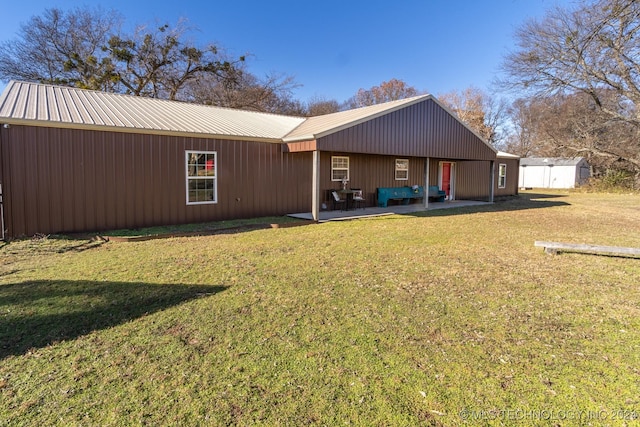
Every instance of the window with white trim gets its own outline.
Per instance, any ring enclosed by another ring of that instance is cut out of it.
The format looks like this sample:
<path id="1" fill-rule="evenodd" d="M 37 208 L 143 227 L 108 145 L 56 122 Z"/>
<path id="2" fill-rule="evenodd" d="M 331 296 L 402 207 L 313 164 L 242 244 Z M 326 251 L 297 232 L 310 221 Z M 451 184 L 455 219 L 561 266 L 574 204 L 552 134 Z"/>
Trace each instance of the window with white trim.
<path id="1" fill-rule="evenodd" d="M 331 181 L 338 181 L 349 180 L 349 157 L 345 156 L 331 156 Z"/>
<path id="2" fill-rule="evenodd" d="M 395 159 L 395 180 L 409 180 L 409 159 Z"/>
<path id="3" fill-rule="evenodd" d="M 186 202 L 188 205 L 193 204 L 206 204 L 217 203 L 217 153 L 208 151 L 185 151 L 186 178 Z"/>
<path id="4" fill-rule="evenodd" d="M 498 179 L 498 188 L 505 188 L 506 186 L 506 173 L 507 165 L 505 164 L 499 164 Z"/>

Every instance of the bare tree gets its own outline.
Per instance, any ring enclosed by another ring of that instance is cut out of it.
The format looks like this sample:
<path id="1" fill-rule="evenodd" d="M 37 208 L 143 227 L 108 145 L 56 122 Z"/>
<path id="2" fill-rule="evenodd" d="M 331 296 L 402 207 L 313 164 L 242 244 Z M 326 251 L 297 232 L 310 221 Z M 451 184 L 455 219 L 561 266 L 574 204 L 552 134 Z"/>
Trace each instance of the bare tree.
<path id="1" fill-rule="evenodd" d="M 541 145 L 536 143 L 536 129 L 537 123 L 536 119 L 542 116 L 536 109 L 536 100 L 520 98 L 515 100 L 509 108 L 508 113 L 512 126 L 511 130 L 506 138 L 506 142 L 505 151 L 523 157 L 528 157 L 541 154 Z"/>
<path id="2" fill-rule="evenodd" d="M 260 79 L 253 74 L 247 71 L 245 67 L 238 67 L 223 78 L 217 75 L 211 75 L 195 80 L 189 84 L 188 91 L 189 100 L 198 103 L 245 110 L 304 116 L 307 112 L 300 102 L 293 99 L 292 92 L 298 85 L 291 76 L 277 74 L 267 75 L 264 79 Z"/>
<path id="3" fill-rule="evenodd" d="M 319 96 L 315 96 L 310 99 L 307 103 L 307 116 L 316 116 L 328 114 L 338 112 L 341 110 L 341 106 L 339 102 L 333 99 L 329 100 Z"/>
<path id="4" fill-rule="evenodd" d="M 633 125 L 625 122 L 612 121 L 609 116 L 597 107 L 591 97 L 583 93 L 559 94 L 542 98 L 515 100 L 511 110 L 511 118 L 514 130 L 508 142 L 508 150 L 522 156 L 583 156 L 588 158 L 596 173 L 604 173 L 608 170 L 633 170 L 633 166 L 625 159 L 634 155 L 632 146 L 618 143 L 634 132 Z M 605 102 L 610 103 L 615 102 L 616 96 L 612 93 L 602 93 L 598 96 Z M 620 156 L 605 156 L 592 154 L 595 151 L 612 150 L 616 149 Z"/>
<path id="5" fill-rule="evenodd" d="M 403 99 L 419 95 L 419 91 L 405 82 L 397 79 L 392 79 L 388 81 L 383 82 L 379 85 L 366 90 L 361 88 L 353 97 L 349 99 L 346 103 L 349 108 L 356 108 L 373 105 L 390 101 Z"/>
<path id="6" fill-rule="evenodd" d="M 189 29 L 183 19 L 174 27 L 164 25 L 150 29 L 146 26 L 139 26 L 132 35 L 120 32 L 121 17 L 115 12 L 104 13 L 101 9 L 79 8 L 70 12 L 64 12 L 58 9 L 47 9 L 42 16 L 34 16 L 27 24 L 23 25 L 17 39 L 0 44 L 0 80 L 16 79 L 43 82 L 168 99 L 188 99 L 184 92 L 188 83 L 207 76 L 234 81 L 237 77 L 236 69 L 244 62 L 245 56 L 232 60 L 220 53 L 217 46 L 210 44 L 200 47 L 186 40 Z"/>
<path id="7" fill-rule="evenodd" d="M 502 140 L 501 128 L 504 123 L 506 116 L 506 103 L 502 100 L 496 100 L 485 92 L 478 88 L 472 86 L 461 91 L 453 91 L 438 95 L 438 99 L 450 108 L 458 117 L 462 121 L 487 141 L 496 146 L 501 144 Z"/>
<path id="8" fill-rule="evenodd" d="M 211 44 L 202 48 L 186 41 L 185 36 L 188 30 L 183 19 L 173 28 L 166 24 L 151 30 L 145 26 L 138 27 L 132 36 L 112 36 L 104 47 L 113 63 L 118 82 L 123 87 L 125 93 L 173 100 L 178 99 L 179 93 L 188 82 L 211 74 L 219 79 L 233 78 L 235 67 L 245 59 L 242 55 L 236 62 L 223 58 L 218 54 L 218 48 Z"/>
<path id="9" fill-rule="evenodd" d="M 596 117 L 599 124 L 606 118 L 605 129 L 624 129 L 624 134 L 618 134 L 619 139 L 614 143 L 595 134 L 590 137 L 563 143 L 565 147 L 581 153 L 626 163 L 636 174 L 638 185 L 640 184 L 640 65 L 640 3 L 634 0 L 600 0 L 593 2 L 583 2 L 573 9 L 557 8 L 547 13 L 543 20 L 530 20 L 516 32 L 517 49 L 506 56 L 503 67 L 508 77 L 502 83 L 504 87 L 526 91 L 533 96 L 543 97 L 582 94 L 590 99 L 591 121 L 574 122 L 575 126 L 585 125 L 578 133 L 585 134 L 594 130 L 589 125 Z"/>
<path id="10" fill-rule="evenodd" d="M 28 23 L 22 25 L 17 39 L 1 42 L 0 47 L 0 80 L 16 79 L 74 86 L 93 89 L 107 90 L 112 86 L 113 69 L 102 49 L 111 33 L 115 32 L 123 19 L 114 11 L 106 12 L 100 9 L 79 8 L 68 12 L 53 8 L 45 10 L 42 16 L 33 16 Z"/>

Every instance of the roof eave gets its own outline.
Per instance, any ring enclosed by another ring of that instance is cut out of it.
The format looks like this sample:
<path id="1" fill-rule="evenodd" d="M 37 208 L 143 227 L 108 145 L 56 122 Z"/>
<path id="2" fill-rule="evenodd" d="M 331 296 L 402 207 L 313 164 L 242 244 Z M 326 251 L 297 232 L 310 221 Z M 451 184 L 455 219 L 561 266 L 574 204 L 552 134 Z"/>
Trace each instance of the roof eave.
<path id="1" fill-rule="evenodd" d="M 509 159 L 520 159 L 521 157 L 517 155 L 500 151 L 497 152 L 497 156 L 498 158 Z"/>
<path id="2" fill-rule="evenodd" d="M 315 140 L 319 137 L 313 134 L 307 134 L 305 135 L 288 138 L 286 137 L 282 139 L 282 142 L 286 143 L 301 142 L 311 140 Z"/>
<path id="3" fill-rule="evenodd" d="M 95 125 L 59 122 L 45 122 L 40 120 L 20 119 L 0 117 L 0 124 L 55 128 L 65 129 L 111 132 L 169 136 L 181 136 L 211 139 L 276 143 L 283 143 L 282 138 L 273 138 L 244 135 L 215 134 L 209 133 L 153 129 L 125 127 L 102 125 Z"/>

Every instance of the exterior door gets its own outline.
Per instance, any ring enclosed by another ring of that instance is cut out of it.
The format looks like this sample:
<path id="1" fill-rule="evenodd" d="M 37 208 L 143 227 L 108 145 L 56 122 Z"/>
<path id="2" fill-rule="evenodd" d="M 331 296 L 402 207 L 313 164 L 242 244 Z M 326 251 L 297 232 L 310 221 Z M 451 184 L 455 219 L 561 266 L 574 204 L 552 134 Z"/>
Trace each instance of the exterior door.
<path id="1" fill-rule="evenodd" d="M 455 200 L 455 162 L 439 162 L 439 185 L 441 190 L 445 191 L 447 201 L 448 200 Z"/>

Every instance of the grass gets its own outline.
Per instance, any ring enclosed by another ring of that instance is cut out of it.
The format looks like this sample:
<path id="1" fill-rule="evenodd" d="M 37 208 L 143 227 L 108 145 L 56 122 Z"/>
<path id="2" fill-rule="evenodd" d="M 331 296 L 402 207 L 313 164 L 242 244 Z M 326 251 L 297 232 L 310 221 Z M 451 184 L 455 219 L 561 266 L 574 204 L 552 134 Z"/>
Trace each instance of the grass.
<path id="1" fill-rule="evenodd" d="M 0 425 L 129 425 L 133 424 L 280 425 L 635 425 L 640 418 L 640 259 L 565 253 L 552 257 L 532 245 L 537 240 L 640 247 L 640 196 L 557 192 L 541 195 L 529 192 L 516 199 L 486 206 L 276 229 L 249 230 L 226 234 L 129 243 L 81 241 L 61 238 L 15 241 L 0 247 Z"/>

